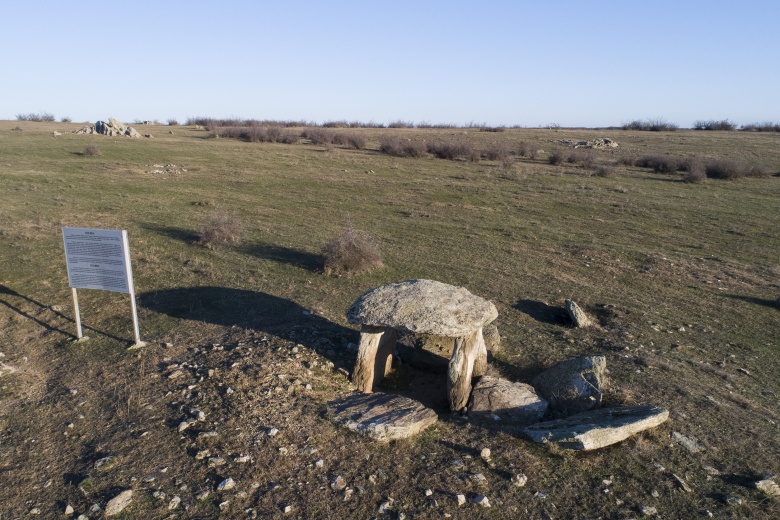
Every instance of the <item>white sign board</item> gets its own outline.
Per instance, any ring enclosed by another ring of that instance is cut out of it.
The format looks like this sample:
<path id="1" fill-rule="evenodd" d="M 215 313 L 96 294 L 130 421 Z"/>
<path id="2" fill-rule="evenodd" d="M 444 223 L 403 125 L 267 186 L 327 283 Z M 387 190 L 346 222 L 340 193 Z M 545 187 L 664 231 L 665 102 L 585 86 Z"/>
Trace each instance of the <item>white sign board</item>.
<path id="1" fill-rule="evenodd" d="M 82 332 L 77 293 L 76 289 L 94 289 L 125 293 L 130 295 L 135 337 L 137 348 L 146 344 L 140 340 L 140 335 L 129 251 L 128 237 L 126 230 L 114 230 L 62 227 L 69 283 L 73 294 L 78 340 L 85 339 Z"/>
<path id="2" fill-rule="evenodd" d="M 126 293 L 131 293 L 133 285 L 129 259 L 129 250 L 126 231 L 97 229 L 62 227 L 66 258 L 69 284 L 72 288 L 95 289 Z"/>

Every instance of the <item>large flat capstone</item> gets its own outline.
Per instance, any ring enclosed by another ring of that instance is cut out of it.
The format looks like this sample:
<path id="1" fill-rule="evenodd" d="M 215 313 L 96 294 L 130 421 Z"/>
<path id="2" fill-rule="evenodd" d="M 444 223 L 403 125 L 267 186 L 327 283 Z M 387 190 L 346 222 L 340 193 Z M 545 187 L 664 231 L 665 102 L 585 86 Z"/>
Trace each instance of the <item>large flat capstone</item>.
<path id="1" fill-rule="evenodd" d="M 660 425 L 668 419 L 669 413 L 666 409 L 650 405 L 645 406 L 636 406 L 607 408 L 585 412 L 562 419 L 540 423 L 524 428 L 523 433 L 538 443 L 549 442 L 554 443 L 565 449 L 578 450 L 593 450 L 617 443 L 641 431 Z"/>
<path id="2" fill-rule="evenodd" d="M 437 422 L 438 418 L 433 410 L 412 399 L 397 395 L 381 393 L 364 394 L 359 392 L 342 399 L 332 401 L 327 404 L 327 412 L 333 421 L 351 430 L 379 441 L 387 441 L 411 437 Z"/>
<path id="3" fill-rule="evenodd" d="M 491 302 L 470 293 L 467 289 L 432 280 L 417 279 L 385 285 L 371 290 L 357 299 L 350 309 L 347 316 L 350 323 L 389 328 L 421 334 L 455 337 L 464 336 L 483 327 L 494 320 L 498 314 L 496 308 Z"/>

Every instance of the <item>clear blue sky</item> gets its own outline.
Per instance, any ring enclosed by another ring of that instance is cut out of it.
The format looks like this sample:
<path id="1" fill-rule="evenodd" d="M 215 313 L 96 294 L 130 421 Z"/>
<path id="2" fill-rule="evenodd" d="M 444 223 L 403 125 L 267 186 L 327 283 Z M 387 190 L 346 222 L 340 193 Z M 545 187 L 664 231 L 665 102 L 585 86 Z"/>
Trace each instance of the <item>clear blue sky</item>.
<path id="1" fill-rule="evenodd" d="M 18 113 L 45 112 L 77 121 L 159 119 L 199 116 L 322 121 L 339 119 L 386 122 L 394 120 L 519 125 L 609 126 L 635 119 L 660 117 L 685 127 L 700 119 L 729 119 L 739 124 L 764 121 L 780 122 L 780 1 L 619 0 L 583 1 L 553 0 L 449 1 L 216 1 L 24 1 L 0 0 L 0 119 L 14 119 Z"/>

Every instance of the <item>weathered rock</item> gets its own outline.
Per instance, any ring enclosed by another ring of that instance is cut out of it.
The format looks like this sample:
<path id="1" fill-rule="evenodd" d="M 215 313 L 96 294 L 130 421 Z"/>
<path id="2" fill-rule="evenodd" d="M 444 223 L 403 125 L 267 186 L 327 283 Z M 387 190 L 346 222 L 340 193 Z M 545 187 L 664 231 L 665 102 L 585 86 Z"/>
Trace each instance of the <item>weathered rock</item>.
<path id="1" fill-rule="evenodd" d="M 578 413 L 596 408 L 600 406 L 602 398 L 601 388 L 606 385 L 606 358 L 602 356 L 579 357 L 559 363 L 534 378 L 532 384 L 539 394 L 547 401 L 553 410 L 567 414 Z"/>
<path id="2" fill-rule="evenodd" d="M 536 442 L 552 442 L 565 449 L 580 450 L 593 450 L 617 443 L 639 432 L 659 425 L 666 421 L 669 415 L 668 411 L 659 407 L 645 406 L 615 407 L 586 412 L 563 419 L 539 423 L 524 429 L 523 433 Z"/>
<path id="3" fill-rule="evenodd" d="M 548 409 L 548 402 L 539 397 L 532 386 L 522 383 L 516 383 L 503 379 L 490 376 L 483 376 L 473 387 L 471 398 L 468 408 L 469 413 L 492 418 L 494 414 L 502 419 L 521 426 L 527 426 L 538 422 Z"/>
<path id="4" fill-rule="evenodd" d="M 389 328 L 421 334 L 456 337 L 463 336 L 483 327 L 494 320 L 498 314 L 494 305 L 490 302 L 472 294 L 464 288 L 430 280 L 416 279 L 382 286 L 365 293 L 352 305 L 347 316 L 350 323 Z"/>
<path id="5" fill-rule="evenodd" d="M 672 432 L 672 439 L 679 444 L 684 448 L 691 453 L 697 453 L 706 449 L 695 439 L 686 436 L 678 432 Z"/>
<path id="6" fill-rule="evenodd" d="M 386 441 L 410 437 L 422 431 L 437 421 L 437 414 L 417 401 L 397 395 L 379 393 L 367 394 L 356 393 L 342 399 L 327 403 L 328 413 L 336 423 L 340 424 L 351 430 L 379 441 Z"/>
<path id="7" fill-rule="evenodd" d="M 758 481 L 754 484 L 756 488 L 771 496 L 780 496 L 780 487 L 777 483 L 770 479 L 765 479 Z"/>
<path id="8" fill-rule="evenodd" d="M 407 333 L 399 341 L 395 348 L 403 362 L 417 368 L 438 373 L 447 373 L 450 359 L 451 359 L 456 339 L 454 337 Z M 500 335 L 495 324 L 491 323 L 483 327 L 483 336 L 486 349 L 493 353 L 500 351 Z"/>
<path id="9" fill-rule="evenodd" d="M 133 490 L 130 489 L 123 491 L 113 498 L 106 504 L 105 513 L 106 516 L 112 516 L 121 513 L 132 501 Z"/>
<path id="10" fill-rule="evenodd" d="M 125 131 L 124 135 L 131 137 L 138 138 L 142 137 L 142 134 L 138 132 L 138 131 L 131 127 L 127 127 Z M 151 134 L 146 134 L 149 135 Z"/>
<path id="11" fill-rule="evenodd" d="M 585 328 L 595 325 L 592 321 L 582 309 L 573 301 L 567 299 L 565 302 L 565 307 L 570 318 L 576 327 Z"/>

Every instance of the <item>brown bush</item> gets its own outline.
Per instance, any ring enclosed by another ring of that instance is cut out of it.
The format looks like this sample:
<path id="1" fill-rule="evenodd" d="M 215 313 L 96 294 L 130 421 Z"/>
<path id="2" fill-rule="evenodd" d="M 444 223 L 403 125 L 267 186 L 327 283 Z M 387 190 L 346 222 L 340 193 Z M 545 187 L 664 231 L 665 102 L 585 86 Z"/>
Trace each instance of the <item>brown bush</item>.
<path id="1" fill-rule="evenodd" d="M 635 165 L 641 167 L 652 168 L 655 173 L 674 173 L 681 167 L 679 159 L 671 156 L 660 154 L 649 154 L 643 156 L 636 160 Z"/>
<path id="2" fill-rule="evenodd" d="M 596 167 L 594 174 L 598 177 L 602 177 L 607 178 L 615 176 L 615 171 L 614 167 L 610 165 L 603 164 Z"/>
<path id="3" fill-rule="evenodd" d="M 562 163 L 568 156 L 561 150 L 552 150 L 548 156 L 547 162 L 552 165 L 558 165 Z"/>
<path id="4" fill-rule="evenodd" d="M 86 146 L 82 153 L 83 156 L 101 156 L 101 151 L 96 145 L 92 144 L 87 146 Z"/>
<path id="5" fill-rule="evenodd" d="M 383 266 L 381 254 L 376 240 L 369 234 L 355 229 L 352 223 L 348 222 L 343 231 L 324 246 L 322 252 L 324 263 L 323 267 L 325 274 L 356 274 L 378 268 Z"/>
<path id="6" fill-rule="evenodd" d="M 487 149 L 482 152 L 482 156 L 487 160 L 496 161 L 504 161 L 511 157 L 512 152 L 509 146 L 505 144 L 501 143 L 500 144 L 496 144 Z"/>
<path id="7" fill-rule="evenodd" d="M 222 210 L 215 210 L 205 216 L 198 231 L 198 242 L 208 248 L 212 248 L 229 244 L 237 244 L 241 242 L 242 224 L 239 218 L 235 215 Z"/>
<path id="8" fill-rule="evenodd" d="M 734 179 L 744 177 L 761 177 L 766 176 L 766 172 L 758 167 L 742 162 L 729 161 L 721 159 L 715 159 L 706 163 L 705 168 L 706 177 L 718 179 Z"/>
<path id="9" fill-rule="evenodd" d="M 347 140 L 347 144 L 351 147 L 357 149 L 364 149 L 366 145 L 366 140 L 364 136 L 359 134 L 354 134 L 349 136 Z"/>

